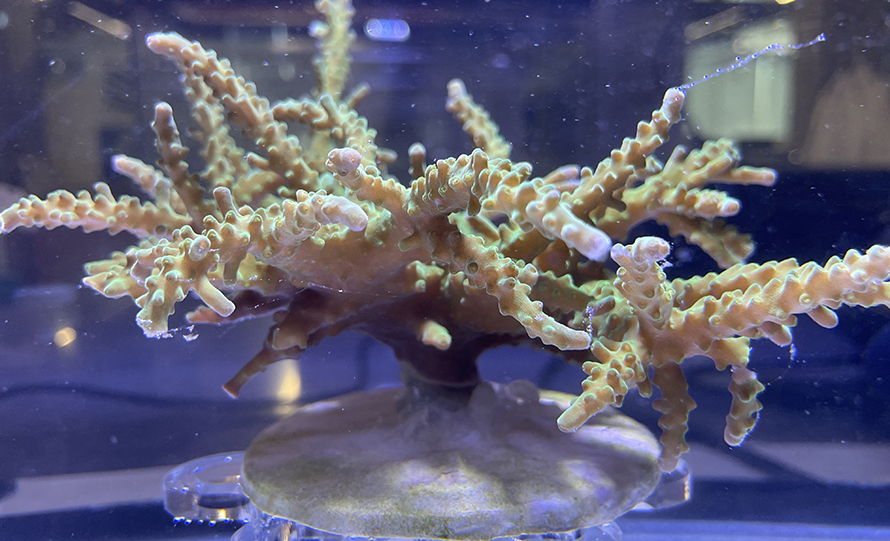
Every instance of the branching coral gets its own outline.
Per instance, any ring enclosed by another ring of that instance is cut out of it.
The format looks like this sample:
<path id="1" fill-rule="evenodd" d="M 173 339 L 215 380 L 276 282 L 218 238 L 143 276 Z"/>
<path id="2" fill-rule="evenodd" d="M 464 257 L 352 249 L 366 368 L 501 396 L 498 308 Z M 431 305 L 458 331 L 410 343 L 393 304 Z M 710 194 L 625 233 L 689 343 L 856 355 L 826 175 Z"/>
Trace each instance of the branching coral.
<path id="1" fill-rule="evenodd" d="M 131 297 L 139 308 L 136 320 L 148 336 L 166 336 L 175 305 L 192 292 L 207 305 L 188 315 L 190 322 L 223 324 L 272 313 L 275 319 L 261 352 L 224 386 L 234 396 L 252 375 L 275 361 L 296 356 L 325 338 L 355 328 L 388 343 L 414 376 L 455 385 L 476 382 L 475 358 L 486 348 L 536 339 L 567 359 L 581 361 L 587 375 L 581 396 L 558 420 L 559 428 L 570 432 L 635 388 L 646 396 L 659 387 L 663 451 L 661 468 L 671 470 L 685 447 L 686 416 L 693 406 L 680 365 L 689 356 L 705 355 L 732 372 L 732 409 L 727 418 L 725 441 L 737 446 L 754 426 L 760 406 L 756 396 L 763 388 L 747 365 L 750 339 L 763 337 L 787 345 L 796 314 L 805 313 L 823 326 L 834 326 L 837 306 L 890 304 L 890 250 L 880 247 L 830 260 L 825 266 L 791 260 L 760 265 L 743 264 L 753 247 L 751 239 L 721 220 L 739 213 L 740 203 L 722 191 L 706 187 L 712 183 L 771 185 L 777 178 L 772 170 L 742 166 L 733 143 L 720 139 L 690 152 L 678 146 L 664 164 L 653 157 L 680 116 L 684 92 L 668 89 L 660 108 L 596 168 L 567 166 L 534 178 L 530 164 L 510 161 L 511 146 L 458 79 L 448 84 L 447 105 L 477 147 L 469 154 L 425 164 L 425 151 L 419 143 L 410 148 L 411 182 L 405 186 L 387 172 L 394 153 L 375 145 L 376 133 L 355 110 L 368 88 L 362 84 L 344 95 L 350 60 L 352 6 L 348 0 L 319 0 L 316 6 L 326 19 L 312 27 L 321 52 L 316 61 L 319 85 L 313 95 L 272 105 L 215 53 L 176 34 L 151 34 L 147 47 L 177 63 L 192 110 L 193 131 L 206 167 L 192 172 L 169 104 L 156 105 L 153 125 L 160 157 L 156 168 L 127 156 L 114 157 L 113 167 L 146 191 L 148 203 L 130 196 L 114 197 L 106 184 L 96 184 L 95 194 L 55 191 L 44 200 L 31 195 L 0 214 L 4 234 L 20 227 L 65 227 L 133 233 L 140 243 L 87 266 L 84 283 L 107 297 Z M 622 246 L 633 226 L 652 219 L 706 252 L 726 271 L 668 282 L 660 264 L 670 251 L 666 241 L 648 236 Z M 255 145 L 253 152 L 240 148 L 229 133 L 230 123 Z M 619 268 L 613 273 L 605 261 L 610 255 Z"/>

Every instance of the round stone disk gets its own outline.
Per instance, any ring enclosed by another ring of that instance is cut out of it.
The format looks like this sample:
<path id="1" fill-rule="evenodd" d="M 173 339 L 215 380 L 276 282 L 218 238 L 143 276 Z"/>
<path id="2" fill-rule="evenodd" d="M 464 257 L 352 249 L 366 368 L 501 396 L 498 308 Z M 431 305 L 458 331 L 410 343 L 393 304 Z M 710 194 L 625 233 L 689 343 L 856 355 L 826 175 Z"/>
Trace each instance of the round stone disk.
<path id="1" fill-rule="evenodd" d="M 525 534 L 567 531 L 601 524 L 624 514 L 652 492 L 662 475 L 658 467 L 659 443 L 645 427 L 612 409 L 601 413 L 573 434 L 560 433 L 555 421 L 572 396 L 539 390 L 528 381 L 505 384 L 481 383 L 466 397 L 424 397 L 401 386 L 361 392 L 308 405 L 263 431 L 245 453 L 243 482 L 245 491 L 258 509 L 320 530 L 352 536 L 455 539 L 484 539 Z"/>

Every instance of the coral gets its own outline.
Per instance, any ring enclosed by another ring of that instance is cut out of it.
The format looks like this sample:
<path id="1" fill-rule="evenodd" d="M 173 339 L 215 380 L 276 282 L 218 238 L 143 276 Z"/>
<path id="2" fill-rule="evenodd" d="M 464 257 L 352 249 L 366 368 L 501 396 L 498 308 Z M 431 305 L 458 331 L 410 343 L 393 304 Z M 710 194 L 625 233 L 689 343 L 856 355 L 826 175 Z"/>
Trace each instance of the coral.
<path id="1" fill-rule="evenodd" d="M 787 345 L 797 314 L 806 314 L 823 326 L 834 326 L 839 305 L 889 305 L 890 252 L 882 246 L 832 259 L 824 266 L 790 260 L 759 265 L 743 263 L 754 247 L 750 238 L 721 220 L 739 213 L 739 202 L 709 183 L 773 185 L 773 170 L 742 166 L 733 143 L 719 139 L 691 152 L 678 146 L 664 164 L 653 156 L 680 118 L 685 92 L 670 88 L 653 116 L 595 168 L 566 166 L 537 178 L 528 163 L 510 161 L 511 147 L 488 114 L 456 79 L 447 84 L 447 105 L 477 147 L 468 154 L 426 165 L 425 149 L 418 143 L 410 148 L 410 182 L 405 185 L 388 172 L 394 153 L 375 144 L 376 133 L 355 109 L 369 89 L 363 84 L 344 94 L 349 73 L 352 6 L 348 0 L 319 0 L 316 6 L 326 19 L 310 29 L 319 43 L 318 87 L 309 97 L 272 104 L 215 53 L 176 34 L 151 34 L 147 47 L 179 65 L 195 128 L 188 132 L 199 145 L 205 168 L 192 171 L 169 104 L 157 104 L 153 125 L 160 159 L 156 167 L 126 156 L 114 157 L 113 168 L 145 190 L 147 203 L 129 195 L 115 198 L 105 183 L 95 185 L 95 194 L 55 191 L 46 198 L 26 197 L 0 214 L 4 234 L 20 227 L 65 227 L 138 236 L 138 244 L 87 266 L 84 283 L 106 297 L 131 297 L 139 308 L 136 320 L 149 337 L 169 336 L 168 319 L 179 302 L 192 292 L 206 304 L 187 316 L 192 323 L 230 323 L 272 313 L 275 319 L 261 351 L 224 386 L 234 396 L 255 373 L 277 360 L 296 357 L 325 338 L 349 329 L 363 331 L 390 345 L 411 375 L 452 385 L 477 382 L 475 359 L 483 350 L 502 344 L 539 342 L 567 360 L 580 362 L 588 375 L 580 397 L 558 418 L 559 428 L 570 432 L 635 388 L 645 395 L 661 389 L 662 469 L 671 470 L 687 447 L 684 440 L 688 415 L 694 406 L 680 366 L 688 356 L 706 355 L 721 369 L 732 369 L 732 402 L 724 439 L 738 446 L 756 423 L 762 386 L 748 367 L 749 340 L 763 337 Z M 726 271 L 668 282 L 662 266 L 670 248 L 665 240 L 646 236 L 623 246 L 633 226 L 652 219 L 710 255 Z M 253 152 L 240 148 L 229 133 L 230 125 L 256 146 Z"/>

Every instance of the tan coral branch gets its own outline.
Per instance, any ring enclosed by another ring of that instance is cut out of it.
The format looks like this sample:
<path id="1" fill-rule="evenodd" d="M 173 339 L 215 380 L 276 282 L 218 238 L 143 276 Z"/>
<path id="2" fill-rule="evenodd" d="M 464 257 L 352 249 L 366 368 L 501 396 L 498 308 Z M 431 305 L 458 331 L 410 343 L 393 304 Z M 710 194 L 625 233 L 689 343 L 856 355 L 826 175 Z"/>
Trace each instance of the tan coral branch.
<path id="1" fill-rule="evenodd" d="M 464 84 L 460 79 L 452 79 L 447 86 L 448 98 L 446 104 L 446 109 L 453 114 L 462 123 L 462 128 L 472 139 L 474 146 L 484 151 L 493 158 L 502 158 L 506 159 L 510 157 L 512 145 L 499 134 L 499 128 L 491 119 L 489 114 L 482 106 L 478 105 L 468 93 Z"/>
<path id="2" fill-rule="evenodd" d="M 615 191 L 625 187 L 631 179 L 639 175 L 647 166 L 646 158 L 667 140 L 670 127 L 680 119 L 680 112 L 686 95 L 678 89 L 669 89 L 665 94 L 661 108 L 653 112 L 651 122 L 639 122 L 635 138 L 625 138 L 620 149 L 613 150 L 610 157 L 600 162 L 593 173 L 588 175 L 582 174 L 582 181 L 578 187 L 571 195 L 569 202 L 573 211 L 580 216 L 595 212 L 598 207 L 607 203 Z"/>
<path id="3" fill-rule="evenodd" d="M 350 27 L 355 12 L 350 0 L 316 0 L 315 5 L 316 10 L 325 16 L 326 21 L 315 21 L 310 28 L 310 35 L 318 41 L 320 53 L 313 61 L 316 70 L 318 90 L 317 95 L 327 94 L 336 100 L 340 99 L 350 70 L 351 58 L 348 52 L 351 45 L 355 41 L 356 34 Z"/>
<path id="4" fill-rule="evenodd" d="M 462 236 L 456 231 L 444 227 L 434 234 L 435 245 L 431 247 L 431 254 L 435 260 L 453 272 L 463 272 L 471 286 L 482 289 L 497 299 L 501 314 L 512 317 L 524 327 L 530 338 L 538 338 L 545 344 L 552 345 L 562 350 L 584 350 L 590 346 L 590 338 L 585 332 L 569 328 L 543 311 L 543 302 L 530 300 L 531 286 L 537 281 L 537 273 L 531 265 L 520 268 L 515 262 L 499 255 L 495 249 L 486 248 L 479 238 Z"/>
<path id="5" fill-rule="evenodd" d="M 161 102 L 155 106 L 155 116 L 151 125 L 156 134 L 156 147 L 160 156 L 159 165 L 171 180 L 177 194 L 182 201 L 193 221 L 193 225 L 200 224 L 204 216 L 212 214 L 214 209 L 204 198 L 204 191 L 199 182 L 197 176 L 189 173 L 186 159 L 189 150 L 182 145 L 178 129 L 173 118 L 172 108 L 166 103 Z"/>
<path id="6" fill-rule="evenodd" d="M 274 119 L 268 100 L 258 95 L 255 86 L 235 74 L 228 59 L 218 59 L 215 51 L 206 51 L 198 42 L 189 42 L 176 33 L 158 34 L 146 36 L 146 43 L 152 51 L 176 61 L 184 72 L 190 70 L 202 77 L 229 113 L 231 121 L 243 126 L 245 134 L 255 140 L 258 147 L 267 153 L 267 158 L 257 158 L 251 161 L 255 166 L 281 174 L 289 187 L 315 189 L 319 175 L 302 160 L 302 149 L 296 137 L 288 135 L 286 126 Z"/>
<path id="7" fill-rule="evenodd" d="M 106 230 L 112 235 L 125 231 L 141 237 L 167 233 L 191 222 L 190 218 L 177 213 L 169 206 L 161 208 L 150 202 L 141 203 L 138 198 L 126 195 L 115 199 L 106 183 L 98 183 L 93 186 L 97 194 L 93 197 L 89 192 L 81 191 L 76 196 L 65 190 L 54 191 L 44 200 L 32 195 L 22 200 L 0 213 L 0 232 L 7 233 L 19 227 L 40 227 L 51 229 L 62 226 L 72 229 L 81 227 L 87 232 Z"/>

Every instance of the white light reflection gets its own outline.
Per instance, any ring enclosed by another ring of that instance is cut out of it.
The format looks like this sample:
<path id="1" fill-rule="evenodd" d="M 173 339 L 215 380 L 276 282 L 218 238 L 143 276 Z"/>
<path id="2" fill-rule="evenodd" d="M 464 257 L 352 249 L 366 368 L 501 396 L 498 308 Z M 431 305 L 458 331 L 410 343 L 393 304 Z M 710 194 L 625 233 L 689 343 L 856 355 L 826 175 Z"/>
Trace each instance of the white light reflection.
<path id="1" fill-rule="evenodd" d="M 404 20 L 396 19 L 376 19 L 372 18 L 365 23 L 364 30 L 366 36 L 371 39 L 377 41 L 404 42 L 410 37 L 410 29 L 408 24 Z"/>
<path id="2" fill-rule="evenodd" d="M 70 3 L 68 7 L 68 13 L 72 16 L 90 25 L 119 39 L 124 40 L 128 39 L 131 33 L 130 26 L 123 21 L 106 15 L 101 12 L 94 9 L 79 2 L 75 1 Z"/>

